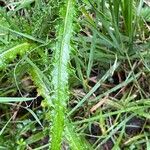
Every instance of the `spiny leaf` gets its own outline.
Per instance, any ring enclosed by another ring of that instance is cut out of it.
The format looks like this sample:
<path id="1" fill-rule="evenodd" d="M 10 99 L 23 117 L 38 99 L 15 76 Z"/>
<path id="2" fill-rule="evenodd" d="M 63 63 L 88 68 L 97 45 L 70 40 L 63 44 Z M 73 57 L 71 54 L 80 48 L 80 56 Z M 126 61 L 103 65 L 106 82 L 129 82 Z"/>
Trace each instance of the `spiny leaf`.
<path id="1" fill-rule="evenodd" d="M 28 72 L 31 76 L 33 81 L 38 88 L 38 91 L 43 97 L 44 98 L 48 101 L 48 105 L 51 106 L 52 106 L 51 101 L 51 99 L 49 95 L 50 95 L 50 89 L 46 87 L 46 85 L 44 81 L 43 80 L 44 76 L 45 77 L 42 73 L 40 69 L 29 59 L 27 59 L 27 61 L 30 65 Z M 70 147 L 74 150 L 78 150 L 89 149 L 87 148 L 87 143 L 73 131 L 74 129 L 72 123 L 69 123 L 69 121 L 66 121 L 65 134 L 65 136 L 67 140 L 69 143 Z M 93 149 L 89 148 L 91 150 Z M 51 116 L 50 117 L 51 119 Z M 91 146 L 88 146 L 89 147 Z"/>
<path id="2" fill-rule="evenodd" d="M 26 60 L 30 65 L 29 70 L 28 68 L 28 73 L 30 74 L 35 85 L 38 87 L 38 91 L 39 95 L 41 95 L 48 100 L 49 105 L 52 105 L 50 95 L 50 90 L 46 84 L 47 81 L 47 84 L 50 84 L 47 78 L 46 77 L 38 67 L 28 58 Z M 46 79 L 46 83 L 45 81 Z"/>
<path id="3" fill-rule="evenodd" d="M 80 135 L 75 132 L 74 131 L 74 125 L 73 127 L 72 123 L 68 123 L 70 122 L 66 123 L 65 134 L 66 139 L 69 141 L 70 146 L 71 150 L 93 150 L 93 149 L 89 144 L 89 143 L 85 141 L 85 139 L 80 137 Z"/>
<path id="4" fill-rule="evenodd" d="M 28 43 L 24 43 L 20 44 L 8 50 L 3 52 L 3 53 L 0 54 L 0 69 L 2 69 L 6 66 L 5 65 L 12 61 L 16 58 L 17 54 L 22 55 L 29 50 L 29 48 L 30 44 Z"/>
<path id="5" fill-rule="evenodd" d="M 58 32 L 56 45 L 53 56 L 54 60 L 53 64 L 54 68 L 51 75 L 52 75 L 52 83 L 54 92 L 52 96 L 52 100 L 54 105 L 54 109 L 52 112 L 53 117 L 52 118 L 52 126 L 51 135 L 50 135 L 52 139 L 51 142 L 51 150 L 60 150 L 61 148 L 61 143 L 64 127 L 65 120 L 66 102 L 68 99 L 68 63 L 70 59 L 70 41 L 73 30 L 73 17 L 75 12 L 74 8 L 75 2 L 74 0 L 67 0 L 66 2 L 60 11 L 61 24 L 58 27 Z"/>

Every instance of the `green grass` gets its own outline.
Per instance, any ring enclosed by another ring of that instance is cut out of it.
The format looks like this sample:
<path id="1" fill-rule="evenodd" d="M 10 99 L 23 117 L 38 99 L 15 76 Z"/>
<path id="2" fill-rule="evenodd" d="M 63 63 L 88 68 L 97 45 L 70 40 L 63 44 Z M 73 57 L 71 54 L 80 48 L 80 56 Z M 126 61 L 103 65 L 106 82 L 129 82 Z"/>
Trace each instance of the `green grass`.
<path id="1" fill-rule="evenodd" d="M 39 150 L 47 149 L 54 150 L 66 149 L 77 150 L 96 150 L 101 149 L 124 150 L 145 149 L 149 150 L 150 146 L 150 117 L 149 113 L 150 105 L 150 55 L 149 51 L 150 47 L 150 9 L 148 1 L 138 0 L 81 0 L 77 1 L 73 0 L 68 0 L 64 1 L 60 0 L 8 0 L 6 1 L 0 0 L 0 149 L 13 150 L 24 150 L 28 149 Z"/>

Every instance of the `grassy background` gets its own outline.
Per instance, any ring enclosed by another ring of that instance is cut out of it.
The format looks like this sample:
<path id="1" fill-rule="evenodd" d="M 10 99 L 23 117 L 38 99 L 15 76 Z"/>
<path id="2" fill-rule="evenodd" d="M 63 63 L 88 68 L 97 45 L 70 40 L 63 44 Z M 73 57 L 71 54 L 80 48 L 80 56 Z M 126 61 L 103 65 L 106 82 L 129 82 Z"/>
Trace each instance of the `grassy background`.
<path id="1" fill-rule="evenodd" d="M 86 149 L 105 150 L 141 150 L 150 149 L 150 116 L 149 112 L 150 108 L 150 55 L 149 51 L 150 47 L 150 8 L 149 1 L 137 0 L 81 0 L 77 1 L 71 0 L 64 1 L 58 0 L 0 0 L 0 149 L 13 150 L 36 149 L 50 149 L 55 150 L 64 149 L 82 150 Z"/>

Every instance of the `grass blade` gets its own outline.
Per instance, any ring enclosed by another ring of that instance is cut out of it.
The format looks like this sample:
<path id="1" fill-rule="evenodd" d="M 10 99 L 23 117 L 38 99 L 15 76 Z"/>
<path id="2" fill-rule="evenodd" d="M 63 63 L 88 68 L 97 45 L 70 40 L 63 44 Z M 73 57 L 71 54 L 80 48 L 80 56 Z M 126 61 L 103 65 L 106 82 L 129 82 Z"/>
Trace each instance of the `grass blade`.
<path id="1" fill-rule="evenodd" d="M 34 99 L 35 98 L 31 98 L 19 97 L 0 97 L 0 103 L 4 103 L 13 102 L 17 102 L 30 101 Z"/>
<path id="2" fill-rule="evenodd" d="M 16 31 L 7 27 L 5 27 L 2 25 L 0 25 L 0 29 L 6 30 L 11 32 L 12 33 L 17 34 L 17 35 L 31 40 L 39 43 L 44 44 L 45 42 L 32 36 L 25 33 L 22 33 L 18 31 Z"/>

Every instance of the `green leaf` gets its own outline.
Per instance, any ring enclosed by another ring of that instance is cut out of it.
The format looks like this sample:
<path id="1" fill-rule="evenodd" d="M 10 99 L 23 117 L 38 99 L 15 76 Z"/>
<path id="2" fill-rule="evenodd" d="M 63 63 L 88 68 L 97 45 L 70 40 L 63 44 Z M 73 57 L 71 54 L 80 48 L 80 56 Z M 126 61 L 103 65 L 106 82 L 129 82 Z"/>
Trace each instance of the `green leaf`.
<path id="1" fill-rule="evenodd" d="M 11 29 L 2 25 L 0 25 L 0 29 L 4 30 L 9 31 L 12 33 L 18 34 L 17 35 L 31 40 L 36 42 L 44 44 L 45 42 L 32 36 L 25 33 L 22 33 L 18 31 Z"/>
<path id="2" fill-rule="evenodd" d="M 0 54 L 0 69 L 3 69 L 8 63 L 12 61 L 16 58 L 17 54 L 22 55 L 29 50 L 30 46 L 30 44 L 25 42 L 25 43 L 20 44 L 14 47 L 9 49 L 10 50 L 7 50 Z"/>
<path id="3" fill-rule="evenodd" d="M 0 97 L 0 103 L 4 103 L 13 102 L 17 102 L 30 101 L 34 99 L 35 98 L 31 98 L 19 97 Z"/>
<path id="4" fill-rule="evenodd" d="M 25 109 L 29 111 L 38 123 L 42 128 L 44 128 L 41 122 L 37 116 L 34 112 L 35 111 L 30 110 L 32 109 L 26 108 Z"/>
<path id="5" fill-rule="evenodd" d="M 74 132 L 75 129 L 72 123 L 66 123 L 65 134 L 65 138 L 66 136 L 67 141 L 69 141 L 69 145 L 71 149 L 72 150 L 93 150 L 93 149 L 87 141 L 86 143 L 86 140 L 82 137 L 78 133 Z"/>
<path id="6" fill-rule="evenodd" d="M 52 105 L 51 99 L 50 96 L 50 90 L 46 85 L 44 80 L 42 79 L 45 78 L 46 78 L 39 68 L 29 59 L 27 57 L 27 62 L 29 63 L 31 67 L 29 69 L 29 73 L 31 76 L 33 81 L 38 88 L 38 92 L 40 92 L 40 93 L 48 102 L 49 107 L 53 106 Z M 74 132 L 72 126 L 72 124 L 67 121 L 66 122 L 65 132 L 65 136 L 69 143 L 70 147 L 74 148 L 75 149 L 79 150 L 83 148 L 87 146 L 86 145 L 84 141 L 75 133 Z M 48 145 L 42 146 L 41 147 L 34 149 L 37 150 L 42 149 L 49 146 L 51 144 L 46 144 Z M 33 140 L 32 139 L 32 138 L 27 139 L 28 142 L 31 143 L 28 141 L 33 141 L 35 140 L 36 136 L 35 134 L 35 138 L 33 135 Z M 51 119 L 51 115 L 50 113 L 50 117 Z M 81 143 L 82 140 L 82 144 Z"/>
<path id="7" fill-rule="evenodd" d="M 70 51 L 71 53 L 70 45 L 70 41 L 73 30 L 73 17 L 75 12 L 74 8 L 75 2 L 74 0 L 67 0 L 63 7 L 62 7 L 60 11 L 60 15 L 61 21 L 59 27 L 58 25 L 58 30 L 56 46 L 54 50 L 53 59 L 53 65 L 54 67 L 51 75 L 52 77 L 52 81 L 53 91 L 52 100 L 54 107 L 53 111 L 51 113 L 52 117 L 52 121 L 51 138 L 51 150 L 60 150 L 61 148 L 62 135 L 63 135 L 65 119 L 66 106 L 66 102 L 67 102 L 69 98 L 68 93 L 68 64 L 70 60 Z"/>

